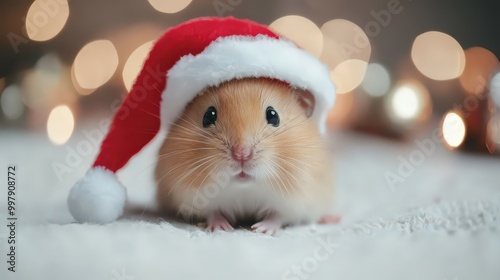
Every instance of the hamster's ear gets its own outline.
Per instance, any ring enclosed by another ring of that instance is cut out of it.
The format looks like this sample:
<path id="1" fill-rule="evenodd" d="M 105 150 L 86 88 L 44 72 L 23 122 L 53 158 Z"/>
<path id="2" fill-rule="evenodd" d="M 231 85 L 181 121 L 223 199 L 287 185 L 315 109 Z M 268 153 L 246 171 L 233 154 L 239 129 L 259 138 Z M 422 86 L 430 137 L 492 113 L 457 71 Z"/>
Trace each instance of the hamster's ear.
<path id="1" fill-rule="evenodd" d="M 314 110 L 315 106 L 315 101 L 314 97 L 309 91 L 297 88 L 293 88 L 293 93 L 295 94 L 300 105 L 305 111 L 307 117 L 309 118 L 312 114 Z"/>

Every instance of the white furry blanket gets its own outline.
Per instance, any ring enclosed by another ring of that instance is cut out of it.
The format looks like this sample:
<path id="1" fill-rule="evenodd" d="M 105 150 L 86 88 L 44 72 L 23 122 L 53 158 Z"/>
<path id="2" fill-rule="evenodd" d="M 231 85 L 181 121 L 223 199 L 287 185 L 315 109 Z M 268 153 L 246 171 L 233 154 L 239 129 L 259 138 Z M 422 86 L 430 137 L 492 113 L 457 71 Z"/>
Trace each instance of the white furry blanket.
<path id="1" fill-rule="evenodd" d="M 436 144 L 435 150 L 426 154 L 402 174 L 398 170 L 399 165 L 422 149 L 415 145 L 398 143 L 359 135 L 338 132 L 332 139 L 338 176 L 337 211 L 342 217 L 340 224 L 299 226 L 284 229 L 275 238 L 240 229 L 233 232 L 206 233 L 200 228 L 149 217 L 145 219 L 132 215 L 108 225 L 75 224 L 65 205 L 66 196 L 73 183 L 84 174 L 97 152 L 95 144 L 91 153 L 77 156 L 67 172 L 58 176 L 53 169 L 54 162 L 67 164 L 66 159 L 85 137 L 80 131 L 76 131 L 72 140 L 63 147 L 53 147 L 43 135 L 17 132 L 2 132 L 0 139 L 0 185 L 4 186 L 0 192 L 0 279 L 104 279 L 108 280 L 197 279 L 418 279 L 455 280 L 500 279 L 500 159 L 447 152 Z M 152 171 L 156 142 L 130 163 L 119 177 L 128 188 L 130 200 L 137 205 L 147 205 L 153 195 Z M 12 163 L 18 166 L 16 204 L 16 273 L 8 271 L 7 255 L 8 249 L 6 166 Z M 393 186 L 387 180 L 388 172 L 401 177 Z"/>

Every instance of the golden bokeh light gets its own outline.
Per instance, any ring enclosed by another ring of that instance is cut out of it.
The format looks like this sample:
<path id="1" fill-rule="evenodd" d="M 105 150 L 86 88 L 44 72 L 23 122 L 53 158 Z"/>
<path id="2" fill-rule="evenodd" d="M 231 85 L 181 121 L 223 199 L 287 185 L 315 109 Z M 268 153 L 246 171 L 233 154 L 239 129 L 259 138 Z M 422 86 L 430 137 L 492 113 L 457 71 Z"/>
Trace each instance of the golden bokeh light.
<path id="1" fill-rule="evenodd" d="M 88 95 L 92 93 L 96 90 L 96 88 L 88 89 L 81 87 L 76 79 L 74 63 L 71 67 L 70 73 L 71 75 L 71 81 L 74 89 L 81 95 Z"/>
<path id="2" fill-rule="evenodd" d="M 396 90 L 392 98 L 392 106 L 397 116 L 403 119 L 412 119 L 418 116 L 419 111 L 422 106 L 420 100 L 419 93 L 412 88 L 407 86 L 402 86 Z"/>
<path id="3" fill-rule="evenodd" d="M 380 97 L 386 94 L 390 88 L 391 80 L 389 73 L 383 65 L 375 63 L 368 64 L 368 66 L 365 77 L 361 85 L 364 90 L 368 94 L 373 97 Z"/>
<path id="4" fill-rule="evenodd" d="M 482 94 L 484 91 L 486 82 L 488 79 L 499 65 L 499 60 L 493 53 L 488 50 L 481 47 L 473 47 L 465 50 L 465 60 L 466 58 L 465 68 L 462 74 L 459 78 L 460 83 L 463 88 L 468 92 L 474 94 Z"/>
<path id="5" fill-rule="evenodd" d="M 127 91 L 130 91 L 133 85 L 133 84 L 141 70 L 145 60 L 155 41 L 154 40 L 143 44 L 133 51 L 128 58 L 124 66 L 122 74 L 123 81 Z"/>
<path id="6" fill-rule="evenodd" d="M 186 8 L 192 1 L 193 0 L 148 0 L 152 7 L 156 10 L 163 13 L 176 13 Z"/>
<path id="7" fill-rule="evenodd" d="M 385 100 L 385 104 L 388 115 L 393 122 L 402 124 L 413 123 L 426 120 L 430 115 L 432 110 L 432 106 L 429 94 L 425 86 L 420 83 L 421 82 L 411 80 L 413 81 L 403 81 L 398 83 L 394 90 L 390 92 Z"/>
<path id="8" fill-rule="evenodd" d="M 461 145 L 465 138 L 466 132 L 466 128 L 465 123 L 461 116 L 455 112 L 448 112 L 443 119 L 441 124 L 442 128 L 443 138 L 446 144 L 451 148 L 455 148 Z"/>
<path id="9" fill-rule="evenodd" d="M 74 119 L 73 114 L 68 106 L 64 105 L 59 105 L 53 109 L 50 113 L 47 123 L 47 130 L 48 136 L 51 142 L 57 145 L 61 145 L 67 142 L 71 136 L 73 132 L 74 128 Z"/>
<path id="10" fill-rule="evenodd" d="M 362 82 L 365 76 L 368 64 L 364 61 L 356 59 L 351 59 L 343 62 L 338 65 L 334 70 L 330 72 L 330 76 L 336 87 L 336 93 L 343 94 L 351 91 L 358 87 Z"/>
<path id="11" fill-rule="evenodd" d="M 34 41 L 46 41 L 56 36 L 62 30 L 66 23 L 69 15 L 69 8 L 67 0 L 48 1 L 40 0 L 35 0 L 31 5 L 27 13 L 25 25 L 27 34 L 30 39 Z"/>
<path id="12" fill-rule="evenodd" d="M 321 31 L 317 25 L 307 18 L 295 15 L 287 15 L 276 20 L 269 25 L 270 29 L 284 36 L 293 41 L 302 48 L 308 51 L 317 57 L 320 57 L 323 46 L 323 36 Z"/>
<path id="13" fill-rule="evenodd" d="M 111 41 L 105 40 L 97 40 L 87 44 L 80 50 L 75 59 L 72 70 L 77 84 L 76 88 L 80 87 L 84 89 L 95 89 L 101 86 L 111 78 L 115 72 L 118 65 L 118 55 L 115 47 Z"/>
<path id="14" fill-rule="evenodd" d="M 322 25 L 321 30 L 323 37 L 323 51 L 321 55 L 321 60 L 328 64 L 329 68 L 333 70 L 341 63 L 347 60 L 356 59 L 369 62 L 371 51 L 371 44 L 365 32 L 359 26 L 352 22 L 344 19 L 335 19 L 329 21 Z"/>
<path id="15" fill-rule="evenodd" d="M 0 97 L 0 107 L 3 113 L 6 118 L 11 120 L 15 120 L 21 117 L 24 111 L 24 106 L 22 100 L 22 92 L 20 88 L 16 85 L 10 85 L 3 91 Z"/>
<path id="16" fill-rule="evenodd" d="M 460 44 L 451 36 L 441 32 L 434 31 L 430 31 L 417 36 L 412 46 L 411 55 L 413 62 L 418 70 L 424 75 L 431 79 L 438 80 L 449 80 L 459 77 L 463 72 L 465 65 L 465 54 Z"/>

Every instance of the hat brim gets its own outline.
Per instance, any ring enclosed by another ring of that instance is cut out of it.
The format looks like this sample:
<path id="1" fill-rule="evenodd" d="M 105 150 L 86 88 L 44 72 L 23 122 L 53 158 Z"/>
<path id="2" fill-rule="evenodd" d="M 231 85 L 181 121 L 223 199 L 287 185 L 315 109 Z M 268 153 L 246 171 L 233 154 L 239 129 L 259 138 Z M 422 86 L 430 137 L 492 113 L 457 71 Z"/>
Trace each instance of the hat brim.
<path id="1" fill-rule="evenodd" d="M 320 133 L 326 132 L 326 120 L 328 112 L 335 102 L 335 87 L 331 80 L 328 67 L 307 51 L 299 48 L 291 42 L 283 38 L 277 39 L 262 35 L 256 36 L 231 36 L 218 38 L 199 54 L 183 56 L 170 70 L 167 74 L 166 89 L 162 92 L 161 111 L 161 117 L 162 127 L 168 131 L 171 125 L 182 113 L 187 104 L 206 88 L 219 85 L 228 81 L 245 78 L 270 78 L 280 80 L 287 83 L 291 86 L 311 92 L 315 99 L 315 107 L 311 117 L 316 122 Z"/>

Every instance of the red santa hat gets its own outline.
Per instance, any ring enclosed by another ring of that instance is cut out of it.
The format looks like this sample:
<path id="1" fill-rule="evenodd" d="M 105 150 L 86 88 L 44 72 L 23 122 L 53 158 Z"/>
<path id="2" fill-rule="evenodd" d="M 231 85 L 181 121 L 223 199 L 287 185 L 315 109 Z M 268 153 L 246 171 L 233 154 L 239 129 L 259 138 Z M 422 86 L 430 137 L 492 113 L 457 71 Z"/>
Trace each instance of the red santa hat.
<path id="1" fill-rule="evenodd" d="M 157 134 L 161 127 L 168 131 L 170 126 L 180 115 L 186 106 L 203 89 L 236 79 L 251 77 L 257 78 L 264 77 L 280 80 L 293 87 L 303 89 L 312 93 L 315 99 L 315 107 L 311 117 L 317 124 L 320 132 L 324 132 L 328 110 L 333 106 L 335 95 L 335 88 L 330 78 L 328 68 L 310 53 L 299 48 L 295 44 L 272 31 L 267 27 L 251 21 L 232 18 L 198 18 L 169 29 L 155 44 L 130 92 L 116 113 L 95 162 L 84 178 L 78 181 L 71 190 L 68 199 L 69 210 L 75 219 L 80 222 L 106 223 L 116 220 L 123 212 L 127 197 L 126 190 L 118 180 L 115 174 Z"/>

